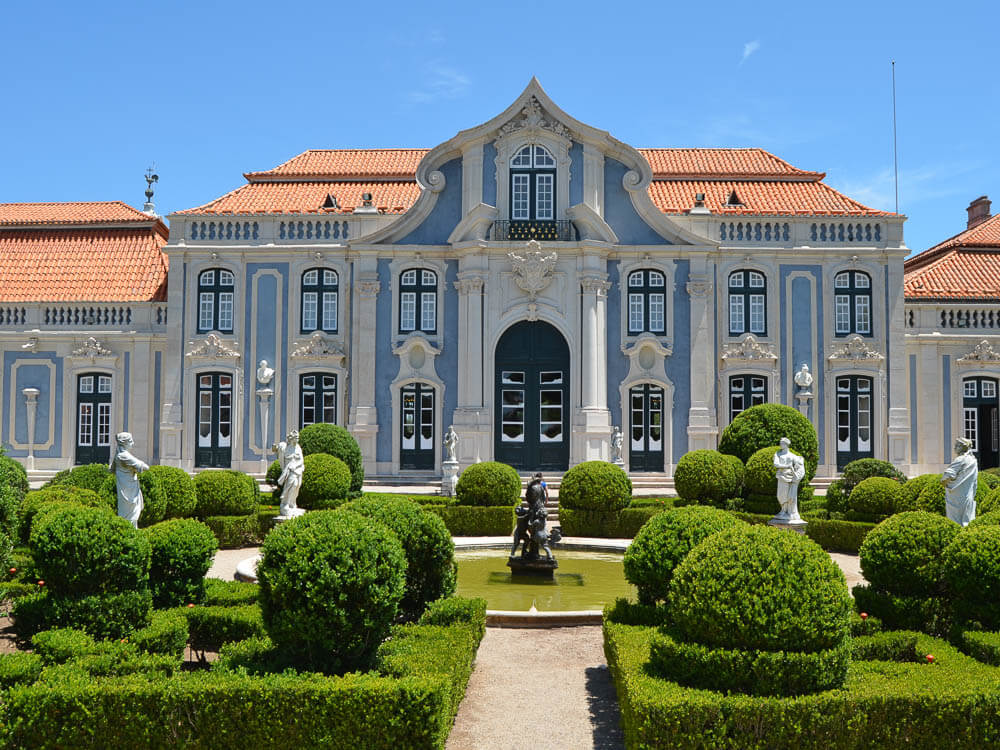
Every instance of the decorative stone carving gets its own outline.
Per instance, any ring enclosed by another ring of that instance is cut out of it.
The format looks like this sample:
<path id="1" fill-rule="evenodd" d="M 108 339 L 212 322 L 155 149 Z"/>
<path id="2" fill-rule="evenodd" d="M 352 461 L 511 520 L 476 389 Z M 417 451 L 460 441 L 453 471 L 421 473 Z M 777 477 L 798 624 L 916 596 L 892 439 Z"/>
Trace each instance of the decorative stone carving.
<path id="1" fill-rule="evenodd" d="M 480 277 L 468 277 L 457 280 L 454 285 L 459 294 L 463 296 L 475 293 L 476 294 L 482 293 L 485 285 L 485 280 Z"/>
<path id="2" fill-rule="evenodd" d="M 522 130 L 530 128 L 538 128 L 547 130 L 563 138 L 570 138 L 570 132 L 564 125 L 545 113 L 536 97 L 532 96 L 526 105 L 516 117 L 499 128 L 497 139 L 506 138 Z"/>
<path id="3" fill-rule="evenodd" d="M 581 279 L 581 288 L 584 293 L 592 294 L 596 294 L 600 297 L 606 295 L 611 286 L 610 282 L 597 277 L 585 277 Z"/>
<path id="4" fill-rule="evenodd" d="M 828 358 L 830 361 L 843 360 L 856 362 L 861 361 L 872 363 L 884 360 L 884 356 L 866 341 L 862 336 L 855 334 L 847 338 L 842 344 L 834 346 Z"/>
<path id="5" fill-rule="evenodd" d="M 794 379 L 795 384 L 801 389 L 807 391 L 815 380 L 809 370 L 809 367 L 807 363 L 802 363 L 800 370 L 795 374 Z"/>
<path id="6" fill-rule="evenodd" d="M 297 343 L 290 354 L 290 358 L 299 359 L 335 359 L 339 365 L 346 356 L 342 347 L 338 341 L 326 335 L 320 331 L 316 331 L 306 341 Z"/>
<path id="7" fill-rule="evenodd" d="M 746 361 L 758 361 L 765 360 L 773 362 L 777 360 L 777 355 L 768 344 L 760 342 L 753 334 L 748 333 L 743 335 L 737 343 L 724 346 L 722 357 L 723 361 L 735 360 Z"/>
<path id="8" fill-rule="evenodd" d="M 98 358 L 105 358 L 114 357 L 113 352 L 94 337 L 89 337 L 82 346 L 72 351 L 71 356 L 78 358 L 89 359 L 91 363 L 95 363 Z"/>
<path id="9" fill-rule="evenodd" d="M 663 376 L 663 363 L 665 358 L 672 355 L 672 350 L 669 343 L 664 344 L 658 337 L 651 333 L 645 332 L 638 337 L 630 344 L 622 344 L 621 348 L 623 353 L 630 358 L 634 375 L 640 369 L 642 376 L 648 376 L 654 373 L 659 376 Z"/>
<path id="10" fill-rule="evenodd" d="M 689 295 L 693 297 L 702 298 L 709 296 L 712 290 L 712 285 L 711 281 L 704 279 L 695 279 L 687 282 L 686 289 Z"/>
<path id="11" fill-rule="evenodd" d="M 527 251 L 522 255 L 512 251 L 508 253 L 517 286 L 529 295 L 530 299 L 534 301 L 538 293 L 546 288 L 551 281 L 551 275 L 557 263 L 558 255 L 554 252 L 547 254 L 542 252 L 540 243 L 534 239 L 527 243 Z"/>
<path id="12" fill-rule="evenodd" d="M 970 353 L 956 360 L 958 364 L 972 364 L 993 363 L 1000 362 L 1000 350 L 995 349 L 987 340 L 983 340 L 974 347 Z"/>
<path id="13" fill-rule="evenodd" d="M 380 290 L 380 282 L 376 280 L 364 280 L 356 283 L 356 290 L 361 298 L 376 298 Z"/>
<path id="14" fill-rule="evenodd" d="M 232 358 L 238 359 L 241 355 L 235 348 L 227 343 L 216 333 L 209 333 L 202 342 L 195 344 L 191 342 L 186 357 L 193 358 L 213 359 Z"/>
<path id="15" fill-rule="evenodd" d="M 258 384 L 263 387 L 267 387 L 273 379 L 274 375 L 274 369 L 269 366 L 266 359 L 260 361 L 256 375 Z"/>
<path id="16" fill-rule="evenodd" d="M 622 457 L 623 445 L 623 434 L 619 426 L 615 425 L 610 440 L 610 459 L 612 463 L 621 466 L 625 465 Z"/>

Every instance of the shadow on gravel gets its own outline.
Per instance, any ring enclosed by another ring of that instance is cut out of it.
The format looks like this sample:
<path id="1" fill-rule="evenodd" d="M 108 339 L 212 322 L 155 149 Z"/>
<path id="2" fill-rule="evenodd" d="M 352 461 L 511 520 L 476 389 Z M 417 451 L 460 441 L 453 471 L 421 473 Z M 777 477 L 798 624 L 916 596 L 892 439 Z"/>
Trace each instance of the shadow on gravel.
<path id="1" fill-rule="evenodd" d="M 620 722 L 621 718 L 615 689 L 607 666 L 587 668 L 585 672 L 586 687 L 594 750 L 621 750 L 625 747 Z"/>

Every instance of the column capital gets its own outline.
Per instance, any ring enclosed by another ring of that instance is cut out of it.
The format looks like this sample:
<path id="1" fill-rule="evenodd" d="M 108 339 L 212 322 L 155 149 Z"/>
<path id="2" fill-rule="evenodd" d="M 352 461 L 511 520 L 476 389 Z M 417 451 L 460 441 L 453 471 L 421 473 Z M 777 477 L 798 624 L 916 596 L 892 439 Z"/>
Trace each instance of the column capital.
<path id="1" fill-rule="evenodd" d="M 595 294 L 599 296 L 605 296 L 612 285 L 605 278 L 598 276 L 585 276 L 580 279 L 581 288 L 584 293 L 591 294 Z"/>
<path id="2" fill-rule="evenodd" d="M 363 280 L 356 283 L 355 287 L 360 297 L 366 299 L 375 299 L 380 291 L 381 286 L 379 280 Z"/>
<path id="3" fill-rule="evenodd" d="M 711 281 L 707 278 L 692 277 L 686 284 L 686 289 L 689 295 L 693 297 L 703 298 L 707 297 L 711 294 L 713 286 Z"/>
<path id="4" fill-rule="evenodd" d="M 485 279 L 479 276 L 470 276 L 461 278 L 454 282 L 454 286 L 460 295 L 481 294 L 485 286 Z"/>

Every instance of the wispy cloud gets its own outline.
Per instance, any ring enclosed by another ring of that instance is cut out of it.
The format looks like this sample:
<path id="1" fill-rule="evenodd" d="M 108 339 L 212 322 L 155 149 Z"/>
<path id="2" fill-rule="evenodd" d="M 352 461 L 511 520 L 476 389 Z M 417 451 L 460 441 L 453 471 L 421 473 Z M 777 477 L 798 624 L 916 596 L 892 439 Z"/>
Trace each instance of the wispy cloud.
<path id="1" fill-rule="evenodd" d="M 953 162 L 946 164 L 929 164 L 913 169 L 900 170 L 899 179 L 900 210 L 905 213 L 908 206 L 955 196 L 963 193 L 959 180 L 953 179 L 965 173 L 973 172 L 975 168 L 972 164 L 957 164 Z M 895 203 L 894 175 L 891 168 L 887 167 L 867 176 L 849 176 L 839 181 L 832 176 L 827 178 L 827 182 L 842 192 L 866 205 L 883 210 L 893 210 Z"/>
<path id="2" fill-rule="evenodd" d="M 408 93 L 409 100 L 416 103 L 425 103 L 448 99 L 454 99 L 464 94 L 471 84 L 470 77 L 450 66 L 439 63 L 429 63 L 424 66 L 420 80 L 421 84 L 419 88 L 412 90 Z"/>
<path id="3" fill-rule="evenodd" d="M 739 64 L 741 65 L 753 54 L 760 49 L 761 44 L 759 40 L 754 40 L 744 44 L 742 57 Z"/>

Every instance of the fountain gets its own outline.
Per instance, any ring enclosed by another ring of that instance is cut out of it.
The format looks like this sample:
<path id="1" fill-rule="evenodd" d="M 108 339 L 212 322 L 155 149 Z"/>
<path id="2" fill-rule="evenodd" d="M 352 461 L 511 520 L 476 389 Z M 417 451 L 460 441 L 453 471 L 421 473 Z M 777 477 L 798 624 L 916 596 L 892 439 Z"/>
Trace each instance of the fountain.
<path id="1" fill-rule="evenodd" d="M 513 574 L 532 575 L 551 578 L 558 564 L 552 554 L 550 546 L 561 541 L 561 529 L 557 526 L 550 532 L 546 530 L 547 516 L 547 488 L 540 473 L 536 473 L 526 489 L 524 503 L 515 510 L 517 521 L 507 565 Z M 516 556 L 519 546 L 522 548 L 520 557 Z M 540 556 L 543 550 L 546 557 Z"/>

